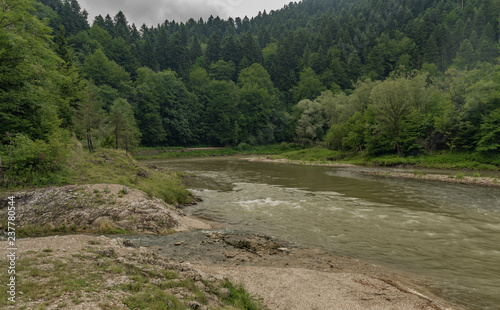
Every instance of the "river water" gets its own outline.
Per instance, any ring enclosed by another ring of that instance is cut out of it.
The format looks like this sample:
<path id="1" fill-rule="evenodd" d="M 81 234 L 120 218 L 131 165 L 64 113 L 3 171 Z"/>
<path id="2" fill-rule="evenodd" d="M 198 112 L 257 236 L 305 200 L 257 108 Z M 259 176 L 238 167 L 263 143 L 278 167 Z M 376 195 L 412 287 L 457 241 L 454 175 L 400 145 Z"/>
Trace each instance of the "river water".
<path id="1" fill-rule="evenodd" d="M 373 262 L 418 275 L 421 283 L 435 294 L 455 303 L 471 309 L 500 309 L 500 190 L 489 188 L 415 180 L 406 180 L 367 176 L 362 173 L 364 168 L 336 168 L 249 161 L 236 157 L 194 158 L 146 161 L 172 170 L 193 173 L 186 184 L 195 194 L 202 197 L 203 202 L 188 208 L 188 213 L 226 223 L 229 229 L 263 233 L 301 244 L 321 248 Z"/>

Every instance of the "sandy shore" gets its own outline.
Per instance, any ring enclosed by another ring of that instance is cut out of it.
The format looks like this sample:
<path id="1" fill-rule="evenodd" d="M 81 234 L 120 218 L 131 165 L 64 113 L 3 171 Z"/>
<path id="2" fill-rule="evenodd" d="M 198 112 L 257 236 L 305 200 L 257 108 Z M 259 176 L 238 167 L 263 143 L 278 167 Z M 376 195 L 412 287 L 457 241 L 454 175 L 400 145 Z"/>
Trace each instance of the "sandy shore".
<path id="1" fill-rule="evenodd" d="M 17 251 L 16 280 L 20 283 L 16 308 L 75 309 L 129 309 L 130 301 L 137 293 L 126 288 L 138 281 L 143 285 L 156 285 L 191 309 L 231 309 L 221 305 L 221 294 L 206 287 L 207 283 L 220 283 L 224 277 L 241 284 L 252 294 L 261 298 L 268 309 L 316 309 L 320 310 L 343 309 L 458 309 L 411 283 L 411 279 L 389 270 L 348 257 L 286 243 L 266 236 L 220 232 L 221 226 L 184 215 L 182 211 L 146 195 L 140 191 L 130 189 L 124 197 L 116 196 L 121 186 L 106 185 L 106 194 L 115 198 L 108 207 L 106 203 L 85 207 L 88 202 L 96 203 L 96 188 L 104 188 L 104 184 L 87 186 L 56 188 L 22 194 L 18 202 L 18 213 L 25 222 L 33 224 L 34 219 L 50 212 L 46 221 L 56 222 L 59 217 L 76 222 L 79 217 L 88 216 L 96 218 L 88 222 L 88 227 L 97 227 L 105 217 L 107 225 L 122 225 L 139 234 L 118 239 L 108 236 L 78 234 L 18 239 L 16 243 Z M 168 280 L 158 277 L 138 280 L 137 270 L 143 270 L 138 275 L 162 274 L 165 269 L 176 269 L 181 279 L 192 279 L 199 289 L 195 293 L 159 284 Z M 48 197 L 57 197 L 58 201 L 76 201 L 75 197 L 80 197 L 77 204 L 72 204 L 70 208 L 63 203 L 44 207 L 39 205 Z M 160 229 L 152 214 L 160 216 L 163 223 L 170 223 L 169 231 L 178 233 L 146 235 Z M 0 240 L 0 265 L 6 271 L 8 264 L 8 243 Z M 205 293 L 204 304 L 194 301 L 195 295 Z M 130 223 L 120 218 L 126 210 L 126 219 L 136 218 Z M 14 309 L 13 305 L 3 303 L 5 309 Z M 108 197 L 101 191 L 100 201 Z M 130 274 L 121 271 L 130 269 L 135 272 Z M 5 212 L 5 202 L 0 211 Z"/>

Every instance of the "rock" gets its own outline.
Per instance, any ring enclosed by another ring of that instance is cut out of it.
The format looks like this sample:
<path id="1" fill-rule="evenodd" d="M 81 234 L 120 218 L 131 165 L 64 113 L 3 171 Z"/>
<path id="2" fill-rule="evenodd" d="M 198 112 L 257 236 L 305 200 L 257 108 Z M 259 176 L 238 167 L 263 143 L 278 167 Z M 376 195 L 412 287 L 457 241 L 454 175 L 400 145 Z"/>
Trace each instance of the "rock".
<path id="1" fill-rule="evenodd" d="M 127 220 L 122 220 L 115 223 L 115 225 L 119 228 L 120 228 L 132 231 L 135 230 L 135 225 L 133 221 Z"/>
<path id="2" fill-rule="evenodd" d="M 112 221 L 111 217 L 107 216 L 102 216 L 100 217 L 99 217 L 93 221 L 92 226 L 93 229 L 98 229 L 102 227 L 108 227 L 113 225 L 113 221 Z"/>
<path id="3" fill-rule="evenodd" d="M 196 281 L 195 284 L 196 287 L 203 291 L 206 291 L 207 289 L 207 287 L 203 284 L 204 283 L 200 281 Z"/>
<path id="4" fill-rule="evenodd" d="M 121 220 L 128 220 L 131 216 L 131 212 L 127 210 L 125 210 L 123 211 L 118 214 L 118 218 Z"/>
<path id="5" fill-rule="evenodd" d="M 229 299 L 231 295 L 230 290 L 226 288 L 222 288 L 220 289 L 219 290 L 219 294 L 221 298 L 225 299 Z"/>
<path id="6" fill-rule="evenodd" d="M 189 301 L 188 303 L 187 301 L 187 305 L 191 308 L 189 309 L 202 310 L 207 310 L 207 307 L 195 301 Z"/>
<path id="7" fill-rule="evenodd" d="M 148 171 L 142 168 L 140 168 L 137 173 L 137 175 L 144 178 L 148 178 L 149 176 L 149 175 Z"/>
<path id="8" fill-rule="evenodd" d="M 96 253 L 102 256 L 110 257 L 114 257 L 115 256 L 115 252 L 113 248 L 107 248 L 109 249 L 100 250 L 96 251 Z"/>
<path id="9" fill-rule="evenodd" d="M 124 240 L 123 243 L 124 246 L 127 247 L 131 247 L 135 248 L 137 247 L 132 241 L 128 240 Z"/>

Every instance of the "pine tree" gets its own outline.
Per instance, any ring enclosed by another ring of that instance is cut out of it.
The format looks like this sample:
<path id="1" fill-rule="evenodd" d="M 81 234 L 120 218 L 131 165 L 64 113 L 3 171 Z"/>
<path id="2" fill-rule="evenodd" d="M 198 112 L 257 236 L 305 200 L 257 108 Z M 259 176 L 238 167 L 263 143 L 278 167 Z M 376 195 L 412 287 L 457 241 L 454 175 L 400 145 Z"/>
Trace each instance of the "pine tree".
<path id="1" fill-rule="evenodd" d="M 195 36 L 192 43 L 191 42 L 190 51 L 190 57 L 192 62 L 199 57 L 203 56 L 202 50 L 198 40 L 196 36 Z"/>
<path id="2" fill-rule="evenodd" d="M 221 56 L 221 46 L 219 37 L 214 33 L 213 32 L 208 41 L 206 52 L 205 56 L 209 64 L 210 63 L 215 62 L 219 60 Z"/>
<path id="3" fill-rule="evenodd" d="M 242 50 L 241 54 L 242 58 L 246 57 L 250 64 L 258 63 L 262 64 L 263 62 L 263 57 L 260 48 L 250 32 L 246 32 L 242 39 Z"/>

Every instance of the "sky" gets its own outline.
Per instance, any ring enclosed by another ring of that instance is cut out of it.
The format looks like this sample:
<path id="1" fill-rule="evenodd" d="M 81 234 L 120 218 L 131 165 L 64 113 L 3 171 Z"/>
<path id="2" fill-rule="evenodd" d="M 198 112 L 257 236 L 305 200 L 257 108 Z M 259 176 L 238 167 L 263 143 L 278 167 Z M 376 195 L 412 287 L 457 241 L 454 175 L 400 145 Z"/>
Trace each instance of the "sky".
<path id="1" fill-rule="evenodd" d="M 242 18 L 246 15 L 250 18 L 257 15 L 259 11 L 268 11 L 281 9 L 284 5 L 290 3 L 292 0 L 79 0 L 79 5 L 89 13 L 89 23 L 92 24 L 95 16 L 100 14 L 104 17 L 107 13 L 113 18 L 120 9 L 125 15 L 130 24 L 135 23 L 138 28 L 144 23 L 149 26 L 155 26 L 162 23 L 166 20 L 180 22 L 184 22 L 192 18 L 197 21 L 201 17 L 205 22 L 210 15 L 218 16 L 224 19 L 240 17 Z M 297 0 L 293 2 L 300 2 Z"/>

